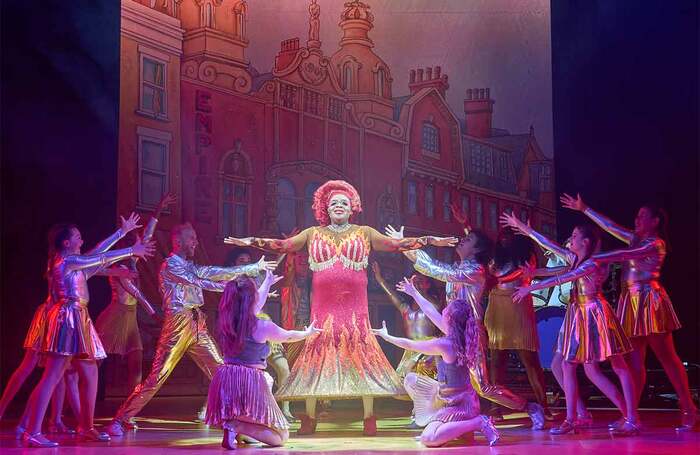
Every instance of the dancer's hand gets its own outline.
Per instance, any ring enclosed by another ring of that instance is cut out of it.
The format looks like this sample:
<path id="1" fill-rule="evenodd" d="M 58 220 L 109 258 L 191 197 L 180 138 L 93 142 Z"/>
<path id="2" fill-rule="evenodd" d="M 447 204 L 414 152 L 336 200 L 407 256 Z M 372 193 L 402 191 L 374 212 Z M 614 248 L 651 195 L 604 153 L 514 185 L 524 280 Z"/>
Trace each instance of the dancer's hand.
<path id="1" fill-rule="evenodd" d="M 560 198 L 560 201 L 563 207 L 573 210 L 582 212 L 586 210 L 587 206 L 583 201 L 580 195 L 578 192 L 575 198 L 565 192 Z"/>
<path id="2" fill-rule="evenodd" d="M 141 237 L 137 235 L 136 241 L 132 247 L 132 251 L 133 255 L 141 258 L 145 258 L 151 256 L 155 253 L 155 241 L 150 241 L 143 243 Z"/>
<path id="3" fill-rule="evenodd" d="M 279 292 L 276 290 L 268 292 L 268 298 L 272 297 L 276 298 L 279 297 Z"/>
<path id="4" fill-rule="evenodd" d="M 122 216 L 120 216 L 122 233 L 125 234 L 137 228 L 142 227 L 138 223 L 140 219 L 140 216 L 134 212 L 132 212 L 127 220 Z"/>
<path id="5" fill-rule="evenodd" d="M 176 202 L 177 199 L 174 193 L 165 193 L 159 203 L 153 216 L 157 219 L 160 217 L 162 210 L 163 210 L 170 205 Z"/>
<path id="6" fill-rule="evenodd" d="M 459 240 L 455 237 L 430 237 L 430 242 L 429 242 L 432 246 L 441 247 L 452 247 L 456 245 Z"/>
<path id="7" fill-rule="evenodd" d="M 265 256 L 263 255 L 259 261 L 257 263 L 258 269 L 261 271 L 267 271 L 271 272 L 275 270 L 278 264 L 277 261 L 267 261 L 265 260 Z M 279 281 L 280 277 L 275 282 Z"/>
<path id="8" fill-rule="evenodd" d="M 252 245 L 254 238 L 255 237 L 237 238 L 231 237 L 227 237 L 225 238 L 224 239 L 224 243 L 227 244 L 244 247 L 248 247 Z"/>
<path id="9" fill-rule="evenodd" d="M 378 329 L 371 328 L 371 331 L 374 335 L 379 336 L 384 339 L 389 336 L 385 321 L 382 321 L 382 328 Z"/>
<path id="10" fill-rule="evenodd" d="M 398 283 L 397 282 L 396 289 L 399 291 L 405 293 L 410 296 L 415 297 L 418 292 L 415 287 L 412 279 L 404 277 L 404 279 Z"/>
<path id="11" fill-rule="evenodd" d="M 275 275 L 271 270 L 267 269 L 265 269 L 265 276 L 264 280 L 262 284 L 265 286 L 271 287 L 273 285 L 283 279 L 283 276 Z M 264 255 L 261 259 L 262 262 L 264 259 Z M 267 261 L 268 264 L 271 261 Z"/>
<path id="12" fill-rule="evenodd" d="M 522 301 L 524 299 L 532 292 L 529 286 L 525 286 L 527 287 L 518 287 L 516 291 L 514 293 L 512 298 L 514 303 L 518 303 Z"/>
<path id="13" fill-rule="evenodd" d="M 516 234 L 528 236 L 530 229 L 530 224 L 528 219 L 527 224 L 519 220 L 515 215 L 504 212 L 500 217 L 500 222 L 502 226 L 506 226 L 511 228 Z"/>
<path id="14" fill-rule="evenodd" d="M 396 230 L 392 225 L 388 225 L 385 229 L 385 234 L 389 237 L 396 240 L 402 240 L 404 237 L 404 226 L 401 226 L 399 230 Z"/>
<path id="15" fill-rule="evenodd" d="M 315 320 L 310 323 L 310 325 L 305 328 L 304 332 L 307 338 L 308 337 L 317 334 L 322 333 L 324 329 L 315 327 L 316 320 L 315 322 Z"/>

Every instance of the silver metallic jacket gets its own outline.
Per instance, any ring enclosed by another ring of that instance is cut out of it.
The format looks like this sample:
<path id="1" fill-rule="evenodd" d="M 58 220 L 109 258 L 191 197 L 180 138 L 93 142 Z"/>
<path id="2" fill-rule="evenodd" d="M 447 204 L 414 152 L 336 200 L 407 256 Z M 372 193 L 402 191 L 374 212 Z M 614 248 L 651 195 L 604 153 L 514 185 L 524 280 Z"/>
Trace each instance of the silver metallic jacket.
<path id="1" fill-rule="evenodd" d="M 475 315 L 482 321 L 483 317 L 483 309 L 480 301 L 485 288 L 486 278 L 486 272 L 485 267 L 473 260 L 466 260 L 450 265 L 431 258 L 428 254 L 421 250 L 416 250 L 416 256 L 415 269 L 422 274 L 446 283 L 446 298 L 448 303 L 458 299 L 464 299 L 471 305 Z"/>

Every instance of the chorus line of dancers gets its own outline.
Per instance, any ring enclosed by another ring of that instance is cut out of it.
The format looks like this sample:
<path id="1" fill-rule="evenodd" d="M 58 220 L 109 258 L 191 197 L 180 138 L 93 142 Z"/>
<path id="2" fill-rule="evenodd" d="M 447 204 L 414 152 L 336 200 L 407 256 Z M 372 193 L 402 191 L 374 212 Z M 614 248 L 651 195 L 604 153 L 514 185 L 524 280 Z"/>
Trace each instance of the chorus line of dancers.
<path id="1" fill-rule="evenodd" d="M 542 430 L 549 418 L 531 292 L 571 282 L 572 294 L 557 341 L 552 370 L 566 397 L 566 419 L 549 430 L 554 435 L 574 433 L 593 422 L 579 393 L 575 372 L 581 363 L 589 380 L 620 410 L 621 418 L 608 426 L 614 435 L 636 435 L 642 430 L 637 408 L 645 382 L 645 358 L 648 345 L 655 352 L 677 394 L 682 414 L 678 432 L 694 428 L 698 414 L 690 394 L 687 375 L 675 351 L 672 332 L 681 326 L 659 278 L 666 253 L 666 212 L 653 206 L 641 206 L 631 231 L 587 207 L 580 197 L 561 196 L 563 206 L 583 213 L 605 231 L 626 243 L 629 248 L 601 253 L 599 228 L 589 223 L 576 226 L 565 246 L 560 246 L 508 212 L 501 215 L 504 231 L 495 247 L 486 234 L 470 227 L 465 214 L 453 206 L 453 214 L 464 226 L 464 233 L 458 237 L 404 237 L 403 228 L 386 227 L 384 234 L 368 226 L 350 224 L 350 217 L 362 211 L 359 193 L 346 181 L 328 181 L 315 192 L 312 206 L 318 225 L 281 239 L 259 238 L 226 238 L 223 243 L 289 255 L 306 248 L 312 273 L 309 324 L 302 330 L 284 329 L 262 315 L 272 286 L 284 278 L 273 273 L 279 262 L 242 260 L 229 267 L 199 266 L 192 261 L 198 244 L 197 234 L 189 222 L 171 229 L 171 253 L 163 260 L 158 277 L 164 317 L 150 373 L 141 381 L 142 345 L 135 313 L 139 305 L 156 318 L 153 306 L 139 290 L 136 262 L 154 255 L 153 233 L 162 210 L 175 200 L 166 195 L 139 237 L 139 215 L 121 218 L 120 229 L 86 253 L 81 252 L 83 242 L 76 225 L 61 224 L 50 229 L 47 270 L 48 296 L 35 313 L 24 343 L 25 355 L 0 398 L 0 419 L 27 376 L 39 364 L 44 372 L 30 396 L 16 432 L 30 447 L 57 447 L 41 430 L 51 401 L 46 429 L 53 433 L 75 433 L 83 441 L 107 441 L 137 427 L 133 419 L 158 391 L 186 353 L 211 380 L 204 418 L 207 424 L 224 428 L 222 447 L 232 450 L 247 437 L 275 447 L 285 444 L 289 436 L 289 407 L 283 413 L 277 402 L 306 401 L 298 435 L 315 433 L 317 400 L 362 399 L 365 436 L 377 435 L 374 397 L 410 398 L 413 402 L 413 426 L 423 429 L 420 439 L 425 446 L 438 447 L 456 439 L 470 441 L 474 432 L 480 432 L 491 446 L 501 437 L 492 418 L 481 413 L 479 397 L 511 410 L 528 412 L 534 430 Z M 401 313 L 408 339 L 389 335 L 384 322 L 379 330 L 370 327 L 367 294 L 369 255 L 372 250 L 404 254 L 418 273 L 401 281 L 394 287 L 413 301 L 407 305 L 383 279 L 378 263 L 371 265 L 375 278 Z M 103 433 L 93 427 L 98 364 L 109 353 L 127 358 L 129 382 L 134 388 Z M 536 401 L 529 402 L 502 385 L 506 351 L 516 351 L 526 370 Z M 113 298 L 94 325 L 89 317 L 87 279 L 95 275 L 109 275 Z M 624 286 L 615 313 L 601 291 L 611 262 L 624 264 Z M 265 371 L 272 347 L 280 353 L 284 342 L 300 347 L 290 369 L 286 361 L 277 364 L 279 386 L 273 395 L 271 377 Z M 222 292 L 217 319 L 218 339 L 210 335 L 202 309 L 203 291 Z M 563 267 L 539 269 L 525 236 L 561 260 Z M 391 367 L 377 341 L 378 336 L 406 351 L 397 369 Z M 440 262 L 424 251 L 427 246 L 452 247 L 459 260 L 452 264 Z M 69 429 L 60 418 L 65 396 L 78 421 L 78 430 Z M 424 276 L 445 283 L 445 302 L 441 305 Z M 621 390 L 602 373 L 600 365 L 610 360 Z M 489 302 L 485 313 L 481 302 L 486 292 Z"/>

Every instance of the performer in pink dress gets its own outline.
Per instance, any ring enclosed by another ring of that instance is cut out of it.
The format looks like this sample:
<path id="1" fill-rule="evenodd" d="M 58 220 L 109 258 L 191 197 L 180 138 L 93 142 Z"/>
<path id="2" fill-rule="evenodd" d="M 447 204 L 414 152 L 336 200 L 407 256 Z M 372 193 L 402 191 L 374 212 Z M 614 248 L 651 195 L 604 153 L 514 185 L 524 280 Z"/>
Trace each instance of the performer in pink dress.
<path id="1" fill-rule="evenodd" d="M 324 330 L 320 336 L 307 340 L 301 353 L 293 366 L 289 379 L 277 392 L 277 398 L 283 400 L 306 400 L 306 415 L 301 416 L 302 424 L 298 434 L 313 434 L 316 426 L 315 407 L 317 399 L 347 399 L 362 398 L 364 409 L 364 435 L 376 435 L 376 418 L 373 414 L 373 397 L 397 396 L 404 393 L 400 379 L 388 361 L 370 330 L 367 294 L 367 273 L 368 257 L 371 250 L 399 252 L 423 247 L 427 245 L 452 246 L 457 239 L 431 237 L 392 239 L 367 226 L 349 224 L 350 215 L 361 212 L 361 200 L 355 188 L 345 181 L 328 181 L 315 192 L 313 207 L 319 226 L 311 227 L 288 239 L 226 238 L 226 243 L 242 246 L 252 246 L 277 252 L 293 252 L 308 246 L 310 268 L 313 272 L 312 285 L 311 319 L 317 321 Z"/>

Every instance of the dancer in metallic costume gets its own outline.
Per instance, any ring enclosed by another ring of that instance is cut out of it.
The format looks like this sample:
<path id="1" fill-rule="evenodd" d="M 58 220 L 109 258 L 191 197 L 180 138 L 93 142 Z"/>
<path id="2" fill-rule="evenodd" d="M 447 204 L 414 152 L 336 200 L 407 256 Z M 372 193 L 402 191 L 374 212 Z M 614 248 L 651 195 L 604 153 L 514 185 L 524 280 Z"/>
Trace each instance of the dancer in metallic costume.
<path id="1" fill-rule="evenodd" d="M 265 261 L 264 257 L 257 263 L 236 267 L 197 266 L 190 260 L 194 255 L 198 242 L 196 232 L 190 223 L 174 226 L 171 232 L 172 252 L 163 262 L 159 276 L 160 291 L 165 315 L 151 370 L 146 379 L 137 386 L 119 409 L 108 428 L 109 435 L 118 436 L 123 435 L 125 423 L 138 414 L 163 385 L 183 356 L 187 353 L 210 379 L 217 368 L 223 361 L 215 344 L 208 331 L 204 313 L 199 309 L 203 304 L 203 290 L 222 292 L 227 282 L 242 275 L 255 276 L 265 269 L 273 270 L 276 262 Z"/>
<path id="2" fill-rule="evenodd" d="M 502 225 L 511 227 L 518 233 L 528 236 L 541 246 L 565 260 L 569 267 L 566 273 L 518 289 L 514 295 L 514 300 L 520 300 L 533 291 L 570 281 L 574 282 L 572 302 L 567 308 L 564 322 L 557 341 L 557 350 L 563 357 L 563 378 L 567 408 L 567 416 L 565 422 L 549 431 L 553 434 L 575 433 L 577 429 L 576 419 L 578 394 L 576 376 L 577 365 L 583 363 L 587 377 L 619 408 L 625 420 L 621 425 L 612 429 L 615 434 L 630 435 L 639 433 L 639 417 L 637 411 L 632 375 L 622 355 L 631 351 L 631 345 L 620 324 L 602 293 L 601 287 L 608 274 L 608 267 L 594 256 L 600 245 L 597 229 L 592 226 L 581 225 L 574 228 L 571 238 L 570 249 L 566 249 L 548 239 L 514 216 L 504 213 L 501 217 Z M 600 363 L 609 360 L 621 383 L 623 393 L 601 372 Z"/>
<path id="3" fill-rule="evenodd" d="M 401 382 L 370 331 L 367 295 L 367 268 L 370 250 L 398 252 L 428 245 L 451 245 L 455 238 L 424 237 L 395 240 L 381 234 L 370 227 L 349 224 L 350 215 L 361 211 L 360 197 L 354 187 L 344 181 L 328 181 L 315 191 L 313 207 L 319 226 L 311 227 L 288 239 L 247 238 L 243 239 L 228 238 L 224 242 L 241 246 L 253 246 L 278 252 L 293 252 L 308 246 L 310 267 L 313 272 L 311 313 L 313 318 L 325 329 L 322 335 L 306 341 L 303 350 L 293 365 L 289 379 L 277 393 L 278 399 L 289 400 L 305 399 L 307 415 L 301 417 L 302 424 L 298 434 L 311 434 L 316 431 L 316 399 L 341 399 L 362 398 L 364 410 L 364 435 L 376 435 L 376 418 L 373 411 L 373 398 L 403 394 Z"/>
<path id="4" fill-rule="evenodd" d="M 268 271 L 259 289 L 253 279 L 242 277 L 231 281 L 227 284 L 220 302 L 218 323 L 221 336 L 220 341 L 224 355 L 224 364 L 217 369 L 209 388 L 206 422 L 210 425 L 222 426 L 224 430 L 222 446 L 227 449 L 235 449 L 237 435 L 245 435 L 272 446 L 282 446 L 288 438 L 289 424 L 275 400 L 265 377 L 266 360 L 270 352 L 269 341 L 278 343 L 300 341 L 321 332 L 311 324 L 305 331 L 284 330 L 269 320 L 255 317 L 261 312 L 271 286 L 281 278 Z"/>
<path id="5" fill-rule="evenodd" d="M 117 277 L 110 277 L 110 283 L 112 292 L 110 304 L 102 311 L 96 320 L 95 326 L 107 354 L 119 355 L 126 359 L 127 367 L 127 384 L 131 390 L 142 381 L 143 347 L 137 319 L 137 308 L 139 303 L 150 317 L 155 315 L 155 310 L 139 288 L 138 273 L 135 259 L 120 263 L 114 266 L 136 274 L 137 278 Z M 143 240 L 147 242 L 153 238 L 154 232 L 162 211 L 169 205 L 175 202 L 174 195 L 166 194 L 161 200 L 143 232 Z M 133 422 L 127 423 L 133 427 Z"/>
<path id="6" fill-rule="evenodd" d="M 562 205 L 567 208 L 582 212 L 608 233 L 630 246 L 635 257 L 626 260 L 623 270 L 623 287 L 617 304 L 617 315 L 626 334 L 631 339 L 633 351 L 625 357 L 633 372 L 638 402 L 640 398 L 646 381 L 646 368 L 645 364 L 647 349 L 649 345 L 663 367 L 677 394 L 682 414 L 681 425 L 676 428 L 677 431 L 690 431 L 698 422 L 697 410 L 690 393 L 687 374 L 676 352 L 672 332 L 681 327 L 667 292 L 659 280 L 667 251 L 665 235 L 668 218 L 663 210 L 652 205 L 643 206 L 639 209 L 634 223 L 634 230 L 625 228 L 587 206 L 579 195 L 573 197 L 565 193 L 561 198 Z"/>
<path id="7" fill-rule="evenodd" d="M 451 265 L 435 260 L 422 250 L 408 251 L 403 254 L 412 261 L 417 272 L 446 283 L 446 297 L 448 305 L 455 300 L 463 300 L 470 305 L 478 327 L 483 330 L 483 314 L 481 300 L 486 284 L 486 265 L 491 257 L 492 243 L 483 232 L 465 227 L 465 235 L 456 246 L 455 250 L 461 261 Z M 538 404 L 527 401 L 503 386 L 491 383 L 487 366 L 486 343 L 485 336 L 482 336 L 476 359 L 470 363 L 470 379 L 477 393 L 482 397 L 507 408 L 527 412 L 533 423 L 532 429 L 539 430 L 544 429 L 544 409 Z M 389 236 L 397 240 L 403 238 L 403 229 L 398 231 L 389 225 L 386 231 Z M 437 326 L 445 333 L 446 328 Z M 430 319 L 435 321 L 434 317 L 429 314 Z"/>
<path id="8" fill-rule="evenodd" d="M 109 441 L 109 436 L 94 429 L 93 422 L 97 385 L 97 366 L 96 361 L 106 356 L 88 313 L 87 306 L 89 299 L 87 279 L 103 267 L 133 256 L 145 257 L 152 255 L 154 248 L 151 243 L 142 243 L 138 238 L 133 247 L 114 251 L 108 251 L 119 239 L 138 226 L 138 216 L 133 213 L 128 220 L 122 219 L 122 227 L 92 250 L 91 254 L 81 255 L 80 250 L 83 243 L 80 233 L 76 227 L 71 225 L 57 225 L 50 232 L 50 248 L 47 274 L 52 305 L 47 309 L 45 332 L 41 350 L 46 356 L 46 364 L 42 377 L 29 398 L 27 431 L 23 437 L 30 447 L 54 447 L 59 444 L 47 439 L 41 432 L 41 425 L 50 397 L 70 363 L 77 370 L 80 380 L 79 384 L 80 402 L 79 434 L 82 439 L 90 441 Z"/>
<path id="9" fill-rule="evenodd" d="M 478 397 L 469 381 L 470 369 L 478 360 L 482 330 L 470 304 L 463 300 L 453 300 L 441 314 L 433 308 L 427 308 L 426 313 L 445 335 L 428 340 L 412 340 L 389 335 L 384 321 L 381 329 L 372 329 L 373 333 L 391 343 L 408 350 L 421 352 L 427 355 L 438 356 L 438 381 L 423 375 L 410 373 L 405 377 L 404 386 L 414 402 L 417 423 L 426 426 L 421 435 L 421 443 L 428 447 L 439 447 L 453 440 L 464 437 L 479 429 L 484 434 L 490 446 L 495 444 L 500 436 L 491 419 L 481 414 Z M 421 307 L 432 306 L 416 289 L 410 280 L 406 279 L 396 287 L 412 297 Z"/>

